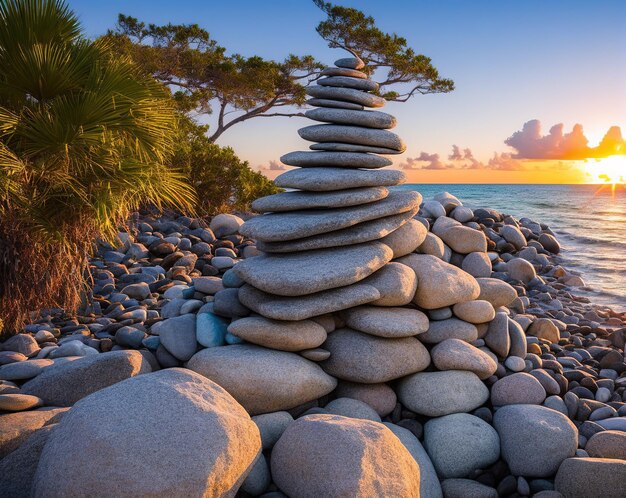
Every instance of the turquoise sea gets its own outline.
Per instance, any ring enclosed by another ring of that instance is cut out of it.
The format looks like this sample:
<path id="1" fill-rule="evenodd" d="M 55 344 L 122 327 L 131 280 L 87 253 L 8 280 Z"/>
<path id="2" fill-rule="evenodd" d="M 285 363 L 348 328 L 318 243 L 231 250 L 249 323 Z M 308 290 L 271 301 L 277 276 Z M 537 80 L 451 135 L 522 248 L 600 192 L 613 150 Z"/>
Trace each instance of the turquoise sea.
<path id="1" fill-rule="evenodd" d="M 580 290 L 574 294 L 588 296 L 594 303 L 608 305 L 617 310 L 626 310 L 626 188 L 619 185 L 613 194 L 611 186 L 587 185 L 516 185 L 442 184 L 406 184 L 398 188 L 417 190 L 427 199 L 440 192 L 447 191 L 458 197 L 464 204 L 471 208 L 490 207 L 517 218 L 526 217 L 548 225 L 556 234 L 563 248 L 561 255 L 562 265 L 581 274 L 591 291 Z"/>

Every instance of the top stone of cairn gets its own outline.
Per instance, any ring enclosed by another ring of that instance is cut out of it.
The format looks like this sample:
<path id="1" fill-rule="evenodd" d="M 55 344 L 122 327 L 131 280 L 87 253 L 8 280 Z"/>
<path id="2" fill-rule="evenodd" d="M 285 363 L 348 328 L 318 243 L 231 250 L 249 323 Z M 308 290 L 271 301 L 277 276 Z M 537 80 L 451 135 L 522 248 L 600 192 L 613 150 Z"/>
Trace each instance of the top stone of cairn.
<path id="1" fill-rule="evenodd" d="M 341 68 L 354 69 L 361 69 L 365 67 L 365 63 L 361 59 L 357 57 L 349 57 L 347 58 L 341 58 L 335 61 L 334 65 Z"/>

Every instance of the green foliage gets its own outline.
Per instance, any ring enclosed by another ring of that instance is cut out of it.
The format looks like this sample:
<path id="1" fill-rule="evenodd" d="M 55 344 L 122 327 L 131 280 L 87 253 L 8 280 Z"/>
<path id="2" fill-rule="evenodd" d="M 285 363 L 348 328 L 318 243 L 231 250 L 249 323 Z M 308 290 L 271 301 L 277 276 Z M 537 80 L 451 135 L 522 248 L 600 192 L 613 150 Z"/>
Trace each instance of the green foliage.
<path id="1" fill-rule="evenodd" d="M 130 59 L 113 54 L 106 41 L 90 42 L 81 37 L 78 20 L 61 0 L 0 0 L 0 192 L 0 313 L 7 327 L 14 329 L 30 310 L 38 309 L 41 305 L 71 307 L 77 303 L 86 257 L 94 236 L 111 237 L 130 212 L 144 203 L 188 209 L 193 203 L 193 191 L 186 184 L 182 175 L 171 168 L 169 161 L 175 145 L 173 132 L 177 125 L 176 113 L 167 88 L 140 73 Z"/>
<path id="2" fill-rule="evenodd" d="M 397 35 L 383 32 L 375 24 L 375 20 L 358 9 L 333 5 L 322 0 L 313 0 L 316 5 L 327 14 L 328 18 L 317 26 L 317 31 L 328 43 L 330 48 L 342 48 L 359 57 L 367 64 L 366 70 L 371 72 L 384 67 L 387 71 L 385 80 L 379 82 L 381 86 L 379 93 L 388 100 L 405 101 L 417 93 L 423 94 L 451 92 L 454 88 L 453 80 L 441 78 L 428 57 L 416 53 L 412 48 L 408 47 L 406 39 Z M 391 84 L 397 87 L 390 90 Z"/>
<path id="3" fill-rule="evenodd" d="M 247 161 L 241 161 L 231 147 L 222 147 L 210 141 L 206 134 L 207 127 L 196 124 L 188 116 L 181 115 L 181 120 L 179 145 L 174 156 L 174 164 L 184 172 L 197 193 L 197 211 L 204 214 L 212 214 L 232 210 L 247 211 L 254 199 L 282 191 L 274 183 L 262 174 L 251 169 Z"/>

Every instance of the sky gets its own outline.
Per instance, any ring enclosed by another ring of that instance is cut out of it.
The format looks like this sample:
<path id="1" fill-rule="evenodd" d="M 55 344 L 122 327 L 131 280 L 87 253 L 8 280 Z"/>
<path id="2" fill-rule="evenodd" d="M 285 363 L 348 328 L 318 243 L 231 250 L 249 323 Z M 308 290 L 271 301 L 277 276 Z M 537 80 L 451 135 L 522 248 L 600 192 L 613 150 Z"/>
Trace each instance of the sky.
<path id="1" fill-rule="evenodd" d="M 374 17 L 379 28 L 403 36 L 415 51 L 430 57 L 442 76 L 453 79 L 457 88 L 450 94 L 419 95 L 405 103 L 390 103 L 383 109 L 399 119 L 395 131 L 407 142 L 407 152 L 394 158 L 394 166 L 404 168 L 413 183 L 570 183 L 626 180 L 626 147 L 621 134 L 626 135 L 626 0 L 500 0 L 387 0 L 336 0 L 336 4 L 355 7 Z M 197 23 L 229 52 L 281 60 L 291 53 L 300 55 L 311 54 L 328 65 L 346 53 L 329 47 L 314 29 L 325 16 L 310 0 L 176 0 L 69 0 L 70 7 L 78 14 L 87 35 L 94 38 L 114 26 L 118 13 L 129 14 L 147 23 Z M 238 155 L 272 177 L 280 172 L 279 157 L 286 152 L 308 149 L 308 143 L 297 136 L 297 129 L 312 123 L 304 118 L 256 118 L 232 127 L 217 142 L 234 148 Z"/>

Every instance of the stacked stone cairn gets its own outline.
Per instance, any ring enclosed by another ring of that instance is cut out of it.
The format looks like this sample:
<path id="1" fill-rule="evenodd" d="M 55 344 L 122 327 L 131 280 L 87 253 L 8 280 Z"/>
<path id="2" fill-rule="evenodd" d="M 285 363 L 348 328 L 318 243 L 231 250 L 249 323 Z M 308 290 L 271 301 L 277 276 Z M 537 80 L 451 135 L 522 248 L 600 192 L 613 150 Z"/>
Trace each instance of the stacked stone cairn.
<path id="1" fill-rule="evenodd" d="M 254 201 L 253 208 L 262 214 L 245 221 L 234 215 L 216 215 L 209 224 L 183 217 L 139 220 L 137 234 L 121 233 L 121 247 L 106 249 L 92 261 L 94 302 L 91 310 L 73 319 L 49 315 L 0 345 L 0 496 L 261 496 L 265 498 L 354 496 L 446 498 L 483 497 L 591 498 L 625 496 L 626 470 L 626 315 L 590 306 L 567 290 L 585 282 L 554 263 L 560 248 L 548 227 L 526 219 L 516 220 L 490 209 L 471 210 L 447 192 L 423 202 L 418 193 L 395 188 L 405 180 L 402 172 L 388 169 L 387 155 L 402 153 L 405 144 L 392 132 L 394 117 L 364 108 L 384 105 L 360 60 L 349 57 L 324 70 L 318 84 L 310 89 L 308 117 L 320 123 L 299 130 L 312 151 L 288 153 L 281 161 L 296 168 L 277 177 L 276 184 L 291 190 Z"/>

